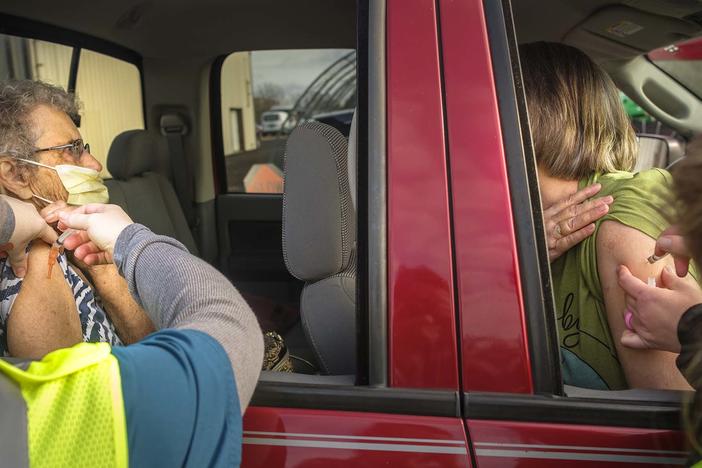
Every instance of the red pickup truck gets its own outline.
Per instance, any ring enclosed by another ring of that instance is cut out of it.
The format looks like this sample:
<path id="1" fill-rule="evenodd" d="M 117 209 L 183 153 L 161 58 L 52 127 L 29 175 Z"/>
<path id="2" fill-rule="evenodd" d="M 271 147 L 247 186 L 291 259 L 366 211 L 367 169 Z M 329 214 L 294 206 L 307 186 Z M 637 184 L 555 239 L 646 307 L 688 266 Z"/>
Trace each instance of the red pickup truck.
<path id="1" fill-rule="evenodd" d="M 353 387 L 317 382 L 291 384 L 269 381 L 265 374 L 245 419 L 244 466 L 440 466 L 519 467 L 683 465 L 687 449 L 681 431 L 679 393 L 637 390 L 607 392 L 565 387 L 561 381 L 549 273 L 539 206 L 535 201 L 536 181 L 518 65 L 517 41 L 508 2 L 469 0 L 390 0 L 372 3 L 365 12 L 368 30 L 360 24 L 359 68 L 367 74 L 367 107 L 360 101 L 359 154 L 368 154 L 366 165 L 360 164 L 361 189 L 366 186 L 367 212 L 360 208 L 359 243 L 366 242 L 365 284 L 360 283 L 361 339 L 368 365 L 357 377 L 368 376 L 367 385 Z M 635 24 L 655 15 L 616 7 L 602 9 L 563 36 L 582 46 L 590 43 L 595 51 L 608 42 L 613 50 L 595 56 L 601 61 L 636 61 L 679 60 L 700 61 L 700 40 L 674 49 L 657 51 L 650 56 L 630 50 L 617 58 L 618 48 L 660 46 L 655 36 L 646 41 L 619 35 L 617 26 Z M 618 62 L 606 66 L 623 89 L 661 120 L 674 99 L 657 101 L 633 80 L 621 79 L 629 71 Z M 520 14 L 531 17 L 532 24 L 523 26 L 526 34 L 537 35 L 535 16 L 545 22 L 550 13 L 533 2 L 514 2 L 518 33 Z M 687 90 L 673 89 L 675 97 L 687 91 L 691 107 L 700 112 L 700 97 Z M 687 125 L 667 120 L 681 130 Z"/>

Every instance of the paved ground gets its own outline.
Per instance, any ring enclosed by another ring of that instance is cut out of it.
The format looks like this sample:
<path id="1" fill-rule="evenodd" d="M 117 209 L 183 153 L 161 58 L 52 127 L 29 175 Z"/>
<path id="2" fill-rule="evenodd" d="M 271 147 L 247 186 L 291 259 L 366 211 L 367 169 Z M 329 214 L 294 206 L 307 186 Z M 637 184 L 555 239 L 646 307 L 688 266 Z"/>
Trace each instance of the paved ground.
<path id="1" fill-rule="evenodd" d="M 228 184 L 228 191 L 233 192 L 244 192 L 244 185 L 243 181 L 251 166 L 258 163 L 274 163 L 282 172 L 286 137 L 275 137 L 268 139 L 262 140 L 258 149 L 225 156 Z"/>

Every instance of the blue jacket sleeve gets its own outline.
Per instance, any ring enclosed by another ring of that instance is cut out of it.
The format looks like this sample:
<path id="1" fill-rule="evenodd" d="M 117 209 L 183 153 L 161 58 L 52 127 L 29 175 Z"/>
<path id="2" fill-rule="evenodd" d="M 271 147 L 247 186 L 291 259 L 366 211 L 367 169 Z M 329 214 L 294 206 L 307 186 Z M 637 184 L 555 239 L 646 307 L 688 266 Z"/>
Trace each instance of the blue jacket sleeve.
<path id="1" fill-rule="evenodd" d="M 132 467 L 180 466 L 201 467 L 226 467 L 239 466 L 241 458 L 242 426 L 240 407 L 234 378 L 228 358 L 220 344 L 208 335 L 199 331 L 164 329 L 133 345 L 113 348 L 112 352 L 119 362 L 128 436 L 129 462 Z"/>

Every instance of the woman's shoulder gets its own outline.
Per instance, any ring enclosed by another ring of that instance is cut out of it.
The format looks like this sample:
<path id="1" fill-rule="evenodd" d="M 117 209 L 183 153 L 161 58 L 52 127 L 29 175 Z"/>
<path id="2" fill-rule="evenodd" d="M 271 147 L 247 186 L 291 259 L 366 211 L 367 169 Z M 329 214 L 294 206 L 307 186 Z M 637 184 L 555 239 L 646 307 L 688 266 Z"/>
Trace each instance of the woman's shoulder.
<path id="1" fill-rule="evenodd" d="M 602 185 L 602 189 L 597 197 L 611 195 L 614 200 L 607 215 L 602 220 L 611 219 L 643 231 L 649 235 L 656 235 L 669 224 L 668 220 L 672 214 L 671 210 L 673 205 L 672 186 L 672 178 L 669 172 L 662 169 L 652 169 L 636 173 L 626 172 L 613 172 L 601 175 L 594 180 Z"/>
<path id="2" fill-rule="evenodd" d="M 23 281 L 29 288 L 23 288 L 23 290 L 29 289 L 35 294 L 40 290 L 48 290 L 65 289 L 70 290 L 70 286 L 67 282 L 65 276 L 64 269 L 61 264 L 60 258 L 51 258 L 51 247 L 42 241 L 37 240 L 32 243 L 27 258 L 28 267 L 26 276 Z M 59 257 L 65 255 L 60 253 Z"/>
<path id="3" fill-rule="evenodd" d="M 26 274 L 22 279 L 15 276 L 7 260 L 0 260 L 0 322 L 4 323 L 7 319 L 17 300 L 21 298 L 19 304 L 27 304 L 31 307 L 69 304 L 72 297 L 72 290 L 65 277 L 63 269 L 59 264 L 54 265 L 51 277 L 48 276 L 48 265 L 50 246 L 38 240 L 31 243 L 27 253 L 27 262 L 28 266 Z"/>
<path id="4" fill-rule="evenodd" d="M 37 240 L 29 244 L 27 248 L 27 275 L 22 278 L 16 277 L 7 259 L 0 259 L 0 289 L 6 289 L 7 285 L 13 284 L 20 284 L 28 277 L 32 278 L 41 276 L 41 269 L 46 277 L 48 273 L 48 263 L 50 248 L 46 243 Z"/>
<path id="5" fill-rule="evenodd" d="M 657 238 L 660 234 L 670 223 L 673 207 L 671 190 L 672 180 L 669 172 L 661 169 L 653 169 L 637 173 L 625 172 L 613 172 L 599 175 L 590 178 L 590 183 L 598 182 L 603 186 L 597 197 L 611 195 L 615 200 L 610 206 L 609 211 L 604 217 L 597 221 L 595 234 L 584 240 L 578 248 L 579 262 L 581 269 L 587 269 L 591 274 L 593 287 L 597 287 L 597 252 L 607 236 L 602 237 L 601 227 L 608 221 L 613 221 L 617 224 L 640 232 L 653 239 Z M 626 232 L 619 229 L 616 233 Z"/>
<path id="6" fill-rule="evenodd" d="M 602 174 L 597 174 L 592 177 L 592 182 L 596 182 L 602 184 L 602 189 L 598 196 L 607 195 L 611 195 L 615 197 L 615 201 L 617 195 L 630 195 L 645 194 L 651 192 L 662 192 L 669 193 L 672 186 L 672 177 L 670 173 L 663 169 L 655 168 L 635 173 L 623 171 L 618 171 Z"/>

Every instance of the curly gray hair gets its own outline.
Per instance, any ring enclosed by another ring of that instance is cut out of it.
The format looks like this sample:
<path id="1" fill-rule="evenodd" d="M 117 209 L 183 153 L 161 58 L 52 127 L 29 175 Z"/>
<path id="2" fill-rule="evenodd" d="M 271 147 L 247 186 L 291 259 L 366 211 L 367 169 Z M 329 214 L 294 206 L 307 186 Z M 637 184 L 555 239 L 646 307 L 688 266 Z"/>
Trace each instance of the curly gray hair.
<path id="1" fill-rule="evenodd" d="M 74 95 L 57 86 L 51 85 L 40 81 L 24 80 L 9 80 L 0 83 L 0 156 L 9 156 L 17 158 L 33 159 L 35 147 L 34 142 L 38 136 L 34 134 L 28 120 L 28 116 L 38 105 L 48 105 L 66 113 L 75 121 L 78 115 L 79 105 Z"/>

